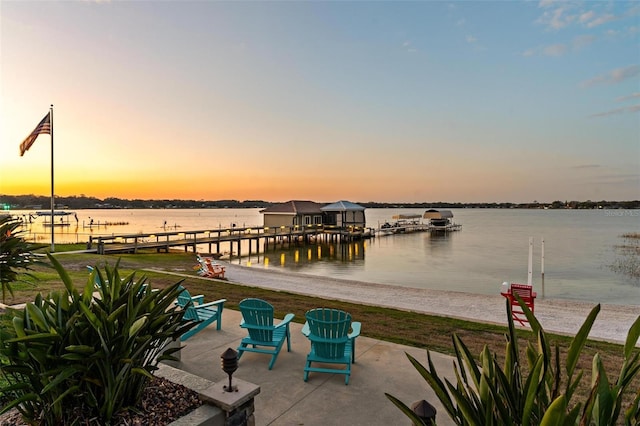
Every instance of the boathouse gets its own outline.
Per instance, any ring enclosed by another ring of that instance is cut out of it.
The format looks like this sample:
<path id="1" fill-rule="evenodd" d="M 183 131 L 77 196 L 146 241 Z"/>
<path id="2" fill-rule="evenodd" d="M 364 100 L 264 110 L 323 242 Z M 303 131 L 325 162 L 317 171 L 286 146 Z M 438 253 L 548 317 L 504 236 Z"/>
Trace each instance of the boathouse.
<path id="1" fill-rule="evenodd" d="M 344 227 L 364 228 L 366 224 L 365 215 L 365 207 L 348 201 L 341 200 L 337 202 L 321 207 L 321 211 L 324 212 L 324 217 L 323 224 L 331 226 Z"/>
<path id="2" fill-rule="evenodd" d="M 323 211 L 321 210 L 322 204 L 310 201 L 294 200 L 272 205 L 260 211 L 263 215 L 263 223 L 265 227 L 296 226 L 320 225 L 323 224 Z"/>

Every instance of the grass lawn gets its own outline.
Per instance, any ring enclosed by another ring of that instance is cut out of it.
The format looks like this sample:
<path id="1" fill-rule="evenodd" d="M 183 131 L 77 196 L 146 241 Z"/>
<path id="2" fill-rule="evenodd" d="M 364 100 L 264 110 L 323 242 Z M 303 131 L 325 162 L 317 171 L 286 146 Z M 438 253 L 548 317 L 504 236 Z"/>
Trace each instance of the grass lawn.
<path id="1" fill-rule="evenodd" d="M 306 310 L 318 307 L 327 307 L 340 309 L 350 312 L 353 318 L 363 324 L 362 334 L 368 337 L 422 348 L 451 355 L 453 348 L 451 337 L 455 332 L 469 348 L 472 354 L 479 355 L 485 345 L 500 358 L 504 356 L 506 327 L 423 314 L 394 309 L 324 299 L 285 292 L 231 284 L 220 281 L 210 281 L 199 278 L 193 268 L 196 262 L 193 253 L 149 253 L 113 255 L 104 255 L 69 253 L 59 254 L 58 258 L 79 288 L 86 284 L 88 278 L 87 265 L 102 267 L 106 264 L 113 266 L 119 261 L 121 277 L 134 270 L 138 276 L 146 275 L 154 288 L 162 288 L 176 282 L 181 278 L 164 272 L 179 272 L 188 275 L 182 283 L 193 294 L 203 294 L 208 301 L 224 298 L 228 300 L 224 308 L 237 309 L 240 301 L 248 297 L 263 298 L 274 306 L 276 316 L 281 318 L 288 312 L 294 313 L 297 321 L 303 323 Z M 591 379 L 591 362 L 595 353 L 600 353 L 611 381 L 615 381 L 622 363 L 622 345 L 590 340 L 584 349 L 578 365 L 586 373 L 579 393 L 585 393 Z M 30 301 L 39 292 L 45 293 L 63 287 L 55 270 L 39 265 L 33 272 L 35 280 L 24 277 L 32 283 L 22 283 L 13 285 L 14 297 L 8 297 L 5 303 L 12 304 Z M 551 346 L 559 345 L 561 354 L 566 354 L 571 338 L 563 335 L 547 334 Z M 521 348 L 525 347 L 524 340 L 536 344 L 535 336 L 527 330 L 517 330 Z M 630 389 L 640 389 L 640 376 L 636 378 Z M 68 251 L 69 247 L 57 248 L 57 252 Z M 139 270 L 154 268 L 154 273 Z M 416 371 L 416 381 L 421 379 Z M 627 402 L 631 402 L 631 394 Z"/>

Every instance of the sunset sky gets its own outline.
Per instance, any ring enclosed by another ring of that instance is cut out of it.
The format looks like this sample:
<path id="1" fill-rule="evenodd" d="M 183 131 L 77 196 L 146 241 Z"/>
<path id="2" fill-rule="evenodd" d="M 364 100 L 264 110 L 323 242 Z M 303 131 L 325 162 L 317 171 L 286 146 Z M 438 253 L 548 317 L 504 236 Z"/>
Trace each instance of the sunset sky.
<path id="1" fill-rule="evenodd" d="M 640 198 L 640 3 L 623 1 L 388 1 L 236 1 L 1 1 L 0 8 L 1 121 L 0 126 L 0 194 L 50 194 L 50 136 L 42 134 L 22 158 L 18 147 L 53 105 L 56 195 L 157 199 L 230 199 L 410 202 L 517 202 L 567 200 L 631 200 Z"/>

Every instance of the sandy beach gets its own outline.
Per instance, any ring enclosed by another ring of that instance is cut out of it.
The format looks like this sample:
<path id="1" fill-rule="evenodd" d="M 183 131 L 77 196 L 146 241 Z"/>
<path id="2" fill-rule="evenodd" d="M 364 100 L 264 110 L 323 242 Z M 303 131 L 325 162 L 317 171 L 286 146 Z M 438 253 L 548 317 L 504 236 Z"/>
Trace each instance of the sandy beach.
<path id="1" fill-rule="evenodd" d="M 274 269 L 263 269 L 230 264 L 226 264 L 228 280 L 233 283 L 345 301 L 401 309 L 411 311 L 506 325 L 505 299 L 499 294 L 500 287 L 496 288 L 496 296 L 491 296 L 465 293 L 401 287 L 293 273 Z M 537 298 L 535 304 L 535 314 L 546 331 L 575 335 L 591 310 L 597 304 L 577 301 Z M 640 305 L 617 305 L 603 304 L 590 333 L 591 338 L 615 342 L 624 343 L 629 329 L 640 314 Z"/>

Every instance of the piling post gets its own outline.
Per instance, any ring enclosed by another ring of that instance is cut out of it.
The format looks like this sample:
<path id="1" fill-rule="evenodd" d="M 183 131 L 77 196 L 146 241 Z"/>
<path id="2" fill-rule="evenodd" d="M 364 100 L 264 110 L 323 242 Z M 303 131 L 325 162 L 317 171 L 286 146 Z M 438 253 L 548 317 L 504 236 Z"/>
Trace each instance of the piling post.
<path id="1" fill-rule="evenodd" d="M 544 250 L 544 237 L 542 237 L 541 242 L 541 278 L 542 294 L 542 298 L 546 297 L 545 296 L 545 292 L 544 271 L 544 261 L 545 257 Z"/>
<path id="2" fill-rule="evenodd" d="M 529 246 L 528 267 L 528 285 L 531 286 L 533 285 L 532 279 L 532 275 L 533 271 L 532 272 L 533 258 L 533 237 L 529 237 Z"/>

